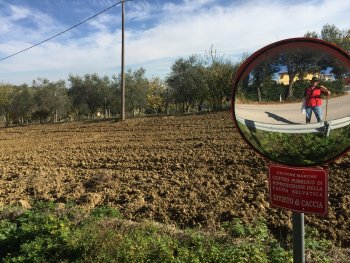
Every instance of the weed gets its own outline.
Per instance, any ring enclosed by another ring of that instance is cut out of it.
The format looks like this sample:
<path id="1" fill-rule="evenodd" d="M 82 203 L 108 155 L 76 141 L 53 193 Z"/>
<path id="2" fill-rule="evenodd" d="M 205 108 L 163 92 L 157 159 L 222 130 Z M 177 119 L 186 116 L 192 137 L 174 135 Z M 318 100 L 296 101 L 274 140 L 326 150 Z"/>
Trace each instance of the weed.
<path id="1" fill-rule="evenodd" d="M 91 213 L 83 217 L 79 216 L 74 216 L 74 212 L 81 214 L 80 209 L 69 207 L 67 212 L 58 209 L 54 203 L 35 203 L 32 209 L 23 211 L 10 213 L 8 211 L 18 211 L 13 208 L 0 210 L 0 256 L 3 262 L 131 262 L 140 263 L 144 262 L 165 263 L 196 262 L 201 263 L 252 262 L 267 263 L 292 262 L 291 251 L 285 250 L 269 231 L 263 219 L 247 224 L 243 223 L 239 218 L 223 224 L 223 231 L 209 233 L 194 229 L 182 230 L 167 227 L 148 221 L 140 223 L 131 222 L 121 219 L 118 210 L 107 206 L 95 208 Z M 309 228 L 307 232 L 306 247 L 308 261 L 329 262 L 329 253 L 333 248 L 331 243 L 319 236 L 316 230 Z"/>

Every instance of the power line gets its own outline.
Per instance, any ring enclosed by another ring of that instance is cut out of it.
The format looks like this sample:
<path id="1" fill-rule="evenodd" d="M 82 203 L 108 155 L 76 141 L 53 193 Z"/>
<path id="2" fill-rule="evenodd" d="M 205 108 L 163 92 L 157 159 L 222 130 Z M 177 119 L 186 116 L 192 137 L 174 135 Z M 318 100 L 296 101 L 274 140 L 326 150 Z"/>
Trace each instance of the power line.
<path id="1" fill-rule="evenodd" d="M 103 10 L 90 17 L 75 25 L 74 25 L 67 29 L 61 32 L 42 41 L 29 47 L 14 53 L 10 55 L 0 59 L 0 61 L 2 61 L 12 57 L 29 50 L 33 48 L 51 40 L 81 25 L 103 13 L 116 6 L 122 3 L 122 1 L 118 1 L 120 2 L 114 4 Z M 129 0 L 125 0 L 124 2 L 131 1 Z"/>

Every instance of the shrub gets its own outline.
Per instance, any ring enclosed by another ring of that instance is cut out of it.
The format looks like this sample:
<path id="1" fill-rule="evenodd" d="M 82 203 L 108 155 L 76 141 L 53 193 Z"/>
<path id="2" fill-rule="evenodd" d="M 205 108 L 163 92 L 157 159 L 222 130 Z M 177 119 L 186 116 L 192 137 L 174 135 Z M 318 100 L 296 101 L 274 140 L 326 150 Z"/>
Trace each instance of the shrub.
<path id="1" fill-rule="evenodd" d="M 61 218 L 53 214 L 54 205 L 51 203 L 37 203 L 32 210 L 29 210 L 12 219 L 5 219 L 1 221 L 0 228 L 0 245 L 1 249 L 0 256 L 4 261 L 23 262 L 56 262 L 59 260 L 66 258 L 69 247 L 67 247 L 71 225 L 71 223 L 65 218 Z"/>
<path id="2" fill-rule="evenodd" d="M 260 219 L 253 223 L 245 224 L 239 219 L 223 224 L 223 230 L 216 232 L 206 232 L 193 229 L 181 230 L 150 222 L 137 223 L 120 219 L 119 211 L 106 206 L 96 208 L 85 216 L 81 217 L 82 210 L 69 208 L 59 209 L 52 203 L 36 203 L 32 209 L 24 211 L 16 208 L 5 208 L 0 211 L 0 256 L 3 262 L 132 262 L 177 263 L 184 262 L 213 263 L 240 262 L 279 263 L 292 262 L 291 251 L 285 250 L 286 244 L 280 244 L 269 231 L 264 220 Z M 306 245 L 308 259 L 320 262 L 329 262 L 328 254 L 333 248 L 330 242 L 320 237 L 319 233 L 308 227 Z"/>

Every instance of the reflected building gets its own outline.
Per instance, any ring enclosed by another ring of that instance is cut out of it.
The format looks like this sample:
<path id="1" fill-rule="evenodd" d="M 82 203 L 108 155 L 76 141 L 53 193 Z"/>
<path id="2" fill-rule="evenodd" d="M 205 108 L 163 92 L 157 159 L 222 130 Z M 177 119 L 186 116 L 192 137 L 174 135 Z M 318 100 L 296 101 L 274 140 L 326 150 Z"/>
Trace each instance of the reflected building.
<path id="1" fill-rule="evenodd" d="M 314 74 L 311 73 L 307 74 L 301 78 L 298 75 L 294 77 L 293 82 L 295 82 L 299 80 L 305 80 L 309 81 L 314 77 L 316 77 L 322 81 L 334 81 L 335 79 L 335 78 L 334 74 L 320 73 L 318 73 Z M 288 72 L 285 71 L 283 72 L 278 73 L 278 83 L 281 84 L 285 85 L 289 85 L 290 83 Z"/>

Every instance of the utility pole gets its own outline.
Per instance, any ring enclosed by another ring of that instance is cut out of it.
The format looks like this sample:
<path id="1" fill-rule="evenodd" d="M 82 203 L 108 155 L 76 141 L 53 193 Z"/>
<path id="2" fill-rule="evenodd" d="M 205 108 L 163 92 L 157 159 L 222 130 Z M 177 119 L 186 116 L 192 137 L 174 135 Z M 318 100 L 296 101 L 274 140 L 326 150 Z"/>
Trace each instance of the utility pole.
<path id="1" fill-rule="evenodd" d="M 123 121 L 125 120 L 125 80 L 124 61 L 124 0 L 122 0 L 122 46 L 121 65 L 121 110 L 120 120 Z"/>

